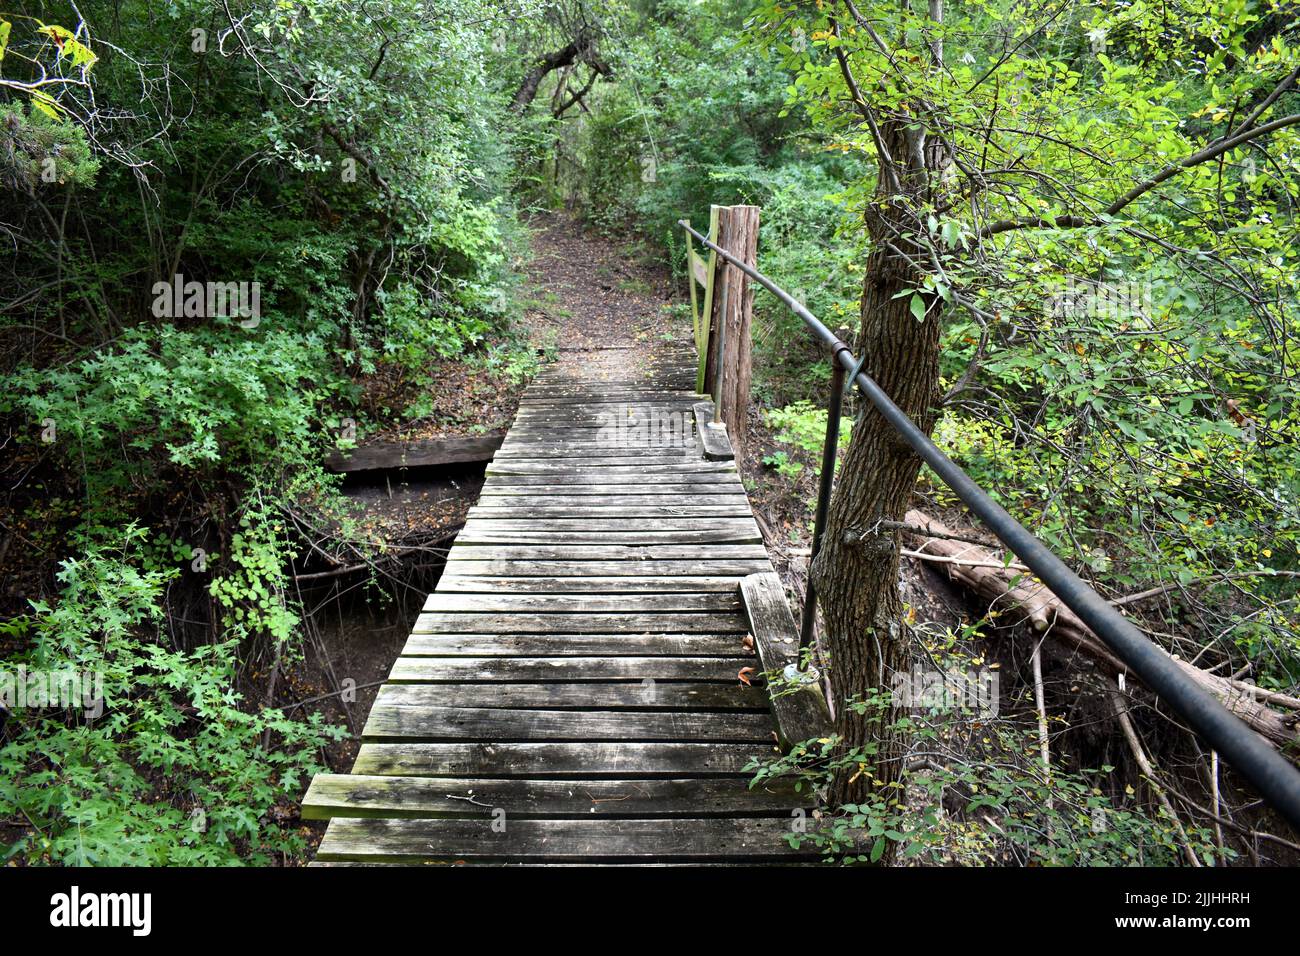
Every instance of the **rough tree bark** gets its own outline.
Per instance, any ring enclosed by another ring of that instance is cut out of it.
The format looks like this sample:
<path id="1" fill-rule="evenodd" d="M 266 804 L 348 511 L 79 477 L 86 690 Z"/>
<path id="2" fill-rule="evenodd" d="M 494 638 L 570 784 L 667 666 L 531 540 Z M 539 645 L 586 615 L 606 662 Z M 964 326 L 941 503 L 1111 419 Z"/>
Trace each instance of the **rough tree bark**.
<path id="1" fill-rule="evenodd" d="M 836 730 L 847 749 L 875 742 L 878 748 L 872 774 L 843 773 L 835 780 L 830 797 L 833 803 L 860 803 L 880 789 L 873 781 L 892 782 L 897 776 L 905 741 L 887 727 L 899 714 L 887 712 L 877 724 L 843 704 L 847 698 L 890 686 L 891 674 L 908 668 L 907 640 L 903 631 L 899 576 L 899 532 L 879 527 L 881 521 L 900 521 L 907 509 L 922 461 L 873 408 L 866 407 L 858 415 L 842 465 L 821 549 L 812 570 L 825 624 L 824 646 L 828 652 L 830 681 L 836 696 Z M 923 321 L 911 312 L 909 296 L 895 297 L 900 291 L 914 287 L 914 280 L 898 255 L 884 248 L 884 239 L 895 242 L 892 228 L 873 226 L 876 248 L 869 258 L 861 308 L 862 332 L 856 344 L 859 357 L 866 356 L 864 369 L 924 431 L 933 427 L 938 396 L 939 305 L 929 301 Z"/>
<path id="2" fill-rule="evenodd" d="M 858 414 L 842 466 L 821 550 L 811 570 L 823 613 L 830 682 L 836 698 L 836 729 L 844 749 L 876 744 L 871 773 L 858 773 L 851 767 L 836 776 L 829 795 L 832 803 L 862 803 L 874 796 L 899 799 L 888 785 L 897 780 L 907 740 L 890 726 L 900 716 L 895 706 L 875 720 L 844 705 L 846 699 L 889 687 L 892 673 L 907 670 L 909 656 L 899 589 L 899 533 L 880 527 L 881 521 L 898 521 L 906 511 L 922 461 L 871 406 Z M 918 292 L 925 310 L 919 319 L 908 291 L 921 285 L 917 262 L 925 262 L 923 213 L 934 206 L 949 159 L 941 139 L 928 137 L 925 129 L 897 117 L 881 120 L 864 100 L 843 53 L 836 51 L 854 105 L 872 127 L 878 147 L 879 181 L 876 197 L 865 216 L 872 249 L 866 265 L 861 306 L 861 332 L 854 351 L 866 360 L 863 368 L 924 432 L 933 428 L 939 397 L 939 339 L 942 299 Z M 890 862 L 895 848 L 891 840 L 883 862 Z"/>

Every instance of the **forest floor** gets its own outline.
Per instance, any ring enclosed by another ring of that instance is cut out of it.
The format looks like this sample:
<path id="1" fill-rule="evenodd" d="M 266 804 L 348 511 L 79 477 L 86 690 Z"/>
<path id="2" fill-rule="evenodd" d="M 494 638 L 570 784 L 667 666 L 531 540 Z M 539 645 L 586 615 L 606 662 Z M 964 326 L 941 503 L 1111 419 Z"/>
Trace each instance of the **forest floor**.
<path id="1" fill-rule="evenodd" d="M 655 350 L 691 342 L 690 320 L 674 313 L 674 301 L 680 301 L 670 277 L 635 242 L 592 234 L 579 223 L 562 214 L 552 213 L 536 216 L 529 223 L 533 231 L 532 255 L 527 271 L 525 317 L 533 345 L 553 352 L 560 367 L 580 370 L 593 379 L 634 380 L 648 372 Z"/>

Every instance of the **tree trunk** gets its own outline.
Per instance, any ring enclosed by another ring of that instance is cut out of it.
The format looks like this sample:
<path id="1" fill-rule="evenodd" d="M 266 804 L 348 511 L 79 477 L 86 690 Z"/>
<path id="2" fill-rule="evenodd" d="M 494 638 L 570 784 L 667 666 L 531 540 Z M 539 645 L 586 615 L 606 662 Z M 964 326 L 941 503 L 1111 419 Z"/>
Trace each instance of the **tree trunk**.
<path id="1" fill-rule="evenodd" d="M 902 795 L 887 786 L 898 778 L 907 741 L 891 726 L 901 714 L 892 706 L 882 714 L 858 714 L 844 702 L 875 689 L 888 690 L 893 673 L 906 671 L 909 657 L 899 590 L 899 534 L 879 527 L 879 521 L 900 521 L 907 509 L 922 461 L 873 407 L 864 403 L 857 417 L 839 475 L 820 552 L 811 569 L 825 624 L 824 644 L 836 706 L 836 729 L 845 750 L 874 744 L 877 749 L 868 773 L 851 766 L 834 779 L 829 797 L 833 804 L 868 802 L 874 795 L 892 803 Z M 914 261 L 924 261 L 923 252 L 906 238 L 924 230 L 916 210 L 927 208 L 944 157 L 909 130 L 897 127 L 884 133 L 892 155 L 899 158 L 896 182 L 888 184 L 884 175 L 876 204 L 866 218 L 873 250 L 868 259 L 861 303 L 861 334 L 855 352 L 866 359 L 863 368 L 919 427 L 928 433 L 934 425 L 938 398 L 940 298 L 923 294 L 924 318 L 917 319 L 906 291 L 920 285 Z M 895 846 L 890 842 L 883 862 L 890 862 Z M 903 165 L 903 157 L 916 157 L 914 164 Z"/>
<path id="2" fill-rule="evenodd" d="M 867 406 L 858 414 L 841 468 L 822 546 L 814 571 L 825 624 L 831 681 L 837 698 L 837 727 L 846 747 L 864 746 L 874 740 L 879 744 L 874 780 L 894 780 L 902 743 L 886 727 L 898 715 L 886 714 L 879 727 L 843 705 L 846 698 L 889 687 L 892 673 L 908 669 L 907 646 L 902 629 L 902 605 L 899 590 L 899 532 L 876 527 L 881 520 L 900 521 L 907 509 L 922 461 L 873 407 Z M 879 251 L 872 255 L 862 298 L 862 331 L 856 352 L 867 357 L 864 369 L 924 431 L 933 427 L 938 380 L 938 307 L 931 302 L 923 322 L 912 315 L 909 297 L 893 298 L 900 290 L 912 287 L 891 271 L 887 257 Z M 844 775 L 833 786 L 832 801 L 861 803 L 872 790 L 872 774 Z"/>

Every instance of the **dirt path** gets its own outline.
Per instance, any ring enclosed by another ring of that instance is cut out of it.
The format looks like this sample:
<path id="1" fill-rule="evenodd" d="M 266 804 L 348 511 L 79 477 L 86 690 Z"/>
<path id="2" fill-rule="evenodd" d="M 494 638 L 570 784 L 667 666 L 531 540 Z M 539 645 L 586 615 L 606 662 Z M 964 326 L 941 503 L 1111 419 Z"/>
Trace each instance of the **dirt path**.
<path id="1" fill-rule="evenodd" d="M 584 230 L 582 225 L 560 214 L 546 214 L 532 219 L 534 256 L 527 270 L 529 300 L 526 304 L 526 320 L 535 345 L 556 349 L 558 367 L 578 377 L 628 381 L 647 376 L 658 358 L 693 347 L 690 316 L 668 308 L 678 301 L 666 270 L 648 262 L 644 253 L 625 240 L 606 238 Z"/>

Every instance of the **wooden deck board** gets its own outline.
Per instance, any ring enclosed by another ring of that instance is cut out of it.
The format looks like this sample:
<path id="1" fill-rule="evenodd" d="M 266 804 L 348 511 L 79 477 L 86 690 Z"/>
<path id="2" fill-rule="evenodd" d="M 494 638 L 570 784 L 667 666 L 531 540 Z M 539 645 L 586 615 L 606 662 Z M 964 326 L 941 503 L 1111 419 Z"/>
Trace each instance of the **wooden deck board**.
<path id="1" fill-rule="evenodd" d="M 510 820 L 507 809 L 504 826 L 493 827 L 494 818 L 440 820 L 339 818 L 333 819 L 317 854 L 320 861 L 387 861 L 416 863 L 432 860 L 511 860 L 584 861 L 613 859 L 692 860 L 723 861 L 741 856 L 751 861 L 817 857 L 817 852 L 807 844 L 797 851 L 786 838 L 793 832 L 793 812 L 784 818 L 764 819 L 737 818 L 529 820 Z"/>
<path id="2" fill-rule="evenodd" d="M 403 656 L 452 657 L 470 657 L 507 656 L 529 658 L 574 656 L 585 657 L 646 656 L 687 657 L 734 657 L 749 651 L 741 645 L 743 634 L 669 634 L 659 633 L 627 634 L 556 633 L 546 634 L 467 634 L 439 633 L 411 636 L 403 650 Z"/>
<path id="3" fill-rule="evenodd" d="M 351 774 L 319 774 L 304 799 L 304 817 L 330 821 L 316 860 L 320 866 L 412 863 L 705 865 L 812 862 L 813 848 L 792 849 L 789 835 L 811 799 L 782 781 L 750 789 L 753 761 L 776 755 L 777 716 L 762 683 L 752 628 L 762 629 L 764 657 L 789 639 L 775 605 L 755 617 L 742 598 L 741 582 L 773 571 L 733 460 L 706 460 L 697 440 L 693 360 L 667 364 L 644 381 L 577 381 L 558 371 L 544 371 L 528 389 L 443 572 L 368 715 Z"/>
<path id="4" fill-rule="evenodd" d="M 555 817 L 589 818 L 593 816 L 655 818 L 669 816 L 703 817 L 723 815 L 789 817 L 802 800 L 788 782 L 749 791 L 738 787 L 732 778 L 609 780 L 569 780 L 510 778 L 434 778 L 369 775 L 318 775 L 303 803 L 306 818 L 353 817 L 391 817 L 395 818 L 482 817 L 494 807 L 510 807 L 509 814 L 522 818 Z"/>

